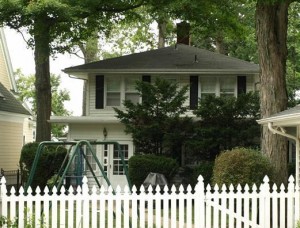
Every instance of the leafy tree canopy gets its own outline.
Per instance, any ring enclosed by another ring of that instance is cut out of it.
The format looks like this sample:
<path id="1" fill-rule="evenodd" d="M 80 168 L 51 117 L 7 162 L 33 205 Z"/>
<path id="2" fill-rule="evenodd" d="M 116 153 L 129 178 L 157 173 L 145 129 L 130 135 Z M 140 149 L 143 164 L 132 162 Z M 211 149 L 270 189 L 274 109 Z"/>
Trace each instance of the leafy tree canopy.
<path id="1" fill-rule="evenodd" d="M 195 133 L 189 142 L 189 146 L 194 152 L 198 154 L 201 159 L 214 159 L 219 152 L 225 149 L 231 149 L 238 146 L 251 147 L 256 147 L 260 144 L 258 138 L 260 134 L 260 128 L 256 121 L 259 117 L 259 101 L 257 93 L 248 93 L 240 95 L 238 98 L 232 97 L 219 97 L 209 96 L 200 100 L 198 108 L 194 112 L 194 114 L 202 119 L 195 125 Z"/>
<path id="2" fill-rule="evenodd" d="M 25 76 L 19 68 L 16 73 L 16 80 L 18 91 L 18 97 L 21 102 L 26 102 L 30 107 L 33 114 L 35 116 L 37 111 L 36 106 L 36 98 L 34 85 L 35 77 L 34 75 Z M 52 115 L 57 116 L 68 116 L 72 113 L 66 109 L 63 102 L 70 100 L 69 92 L 65 89 L 60 89 L 60 76 L 51 74 L 50 81 L 51 79 L 52 102 Z M 54 124 L 52 124 L 51 132 L 53 136 L 59 137 L 64 135 L 64 130 L 65 126 Z"/>
<path id="3" fill-rule="evenodd" d="M 137 81 L 136 88 L 142 98 L 142 103 L 134 103 L 129 100 L 124 100 L 125 111 L 121 109 L 115 108 L 117 116 L 126 127 L 126 132 L 132 135 L 134 143 L 137 148 L 137 152 L 160 154 L 166 151 L 164 147 L 167 143 L 167 139 L 170 139 L 174 129 L 180 125 L 180 116 L 184 114 L 187 109 L 184 104 L 186 99 L 187 87 L 178 88 L 178 85 L 166 80 L 163 80 L 158 78 L 152 83 Z"/>

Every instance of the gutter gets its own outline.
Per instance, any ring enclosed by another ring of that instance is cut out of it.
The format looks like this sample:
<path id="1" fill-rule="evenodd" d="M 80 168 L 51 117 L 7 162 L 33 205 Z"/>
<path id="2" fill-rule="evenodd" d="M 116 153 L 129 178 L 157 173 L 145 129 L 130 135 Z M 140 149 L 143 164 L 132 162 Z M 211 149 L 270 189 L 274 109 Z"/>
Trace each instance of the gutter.
<path id="1" fill-rule="evenodd" d="M 298 137 L 292 136 L 294 135 L 287 134 L 283 128 L 281 127 L 279 127 L 280 131 L 274 128 L 272 122 L 269 122 L 268 125 L 268 129 L 274 134 L 278 134 L 285 137 L 292 139 L 296 141 L 296 172 L 295 176 L 296 176 L 295 184 L 298 185 L 300 184 L 299 181 L 299 161 L 298 163 L 299 155 L 299 147 L 300 145 Z M 298 133 L 298 128 L 297 130 L 297 135 Z"/>

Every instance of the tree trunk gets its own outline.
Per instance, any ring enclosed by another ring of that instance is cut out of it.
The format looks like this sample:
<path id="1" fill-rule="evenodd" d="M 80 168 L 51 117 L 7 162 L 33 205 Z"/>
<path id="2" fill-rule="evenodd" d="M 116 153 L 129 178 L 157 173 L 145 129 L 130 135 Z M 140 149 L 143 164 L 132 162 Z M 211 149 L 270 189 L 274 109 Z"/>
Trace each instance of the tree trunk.
<path id="1" fill-rule="evenodd" d="M 79 47 L 81 51 L 83 54 L 85 63 L 88 63 L 99 60 L 98 55 L 97 55 L 99 51 L 98 40 L 97 32 L 95 32 L 91 38 L 87 40 L 85 45 L 79 45 Z M 87 103 L 86 105 L 87 93 L 87 82 L 85 79 L 83 82 L 83 91 L 82 110 L 82 116 L 86 116 L 86 109 Z"/>
<path id="2" fill-rule="evenodd" d="M 260 73 L 260 97 L 261 117 L 264 118 L 284 110 L 287 108 L 287 96 L 285 76 L 286 72 L 287 48 L 286 44 L 287 38 L 288 14 L 289 1 L 278 1 L 275 3 L 261 3 L 267 1 L 258 1 L 256 8 L 256 29 L 259 55 Z M 275 175 L 277 178 L 277 183 L 287 183 L 287 142 L 286 138 L 281 136 L 272 134 L 265 125 L 262 130 L 261 141 L 262 152 L 269 157 L 275 169 Z"/>
<path id="3" fill-rule="evenodd" d="M 51 95 L 50 72 L 50 67 L 49 60 L 50 52 L 49 45 L 50 41 L 49 34 L 49 28 L 47 25 L 47 19 L 40 18 L 35 21 L 35 28 L 34 34 L 35 48 L 34 52 L 35 62 L 35 74 L 36 78 L 35 83 L 36 92 L 37 112 L 37 118 L 36 141 L 38 142 L 51 140 L 51 127 L 48 121 L 50 119 L 51 111 Z"/>
<path id="4" fill-rule="evenodd" d="M 162 48 L 165 47 L 166 33 L 167 33 L 166 28 L 166 20 L 162 19 L 160 19 L 157 21 L 158 25 L 158 48 Z"/>

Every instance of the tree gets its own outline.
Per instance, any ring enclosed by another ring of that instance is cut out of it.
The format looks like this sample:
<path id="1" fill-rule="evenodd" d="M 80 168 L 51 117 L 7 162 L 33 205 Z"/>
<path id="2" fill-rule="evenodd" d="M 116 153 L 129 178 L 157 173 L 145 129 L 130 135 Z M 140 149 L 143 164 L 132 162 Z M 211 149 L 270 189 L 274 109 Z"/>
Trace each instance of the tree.
<path id="1" fill-rule="evenodd" d="M 136 88 L 142 98 L 142 103 L 136 103 L 136 104 L 129 100 L 124 100 L 125 111 L 115 108 L 117 116 L 124 125 L 126 133 L 131 134 L 135 145 L 137 148 L 137 152 L 159 154 L 166 152 L 167 139 L 178 140 L 181 135 L 174 136 L 172 133 L 181 126 L 178 121 L 180 116 L 184 114 L 187 109 L 188 108 L 183 106 L 186 99 L 187 87 L 178 88 L 178 85 L 162 79 L 156 79 L 154 84 L 140 81 L 137 82 Z M 182 128 L 181 134 L 185 133 Z M 182 119 L 187 121 L 187 117 Z"/>
<path id="2" fill-rule="evenodd" d="M 286 72 L 287 50 L 288 7 L 292 1 L 288 0 L 283 1 L 279 0 L 272 1 L 264 0 L 257 0 L 256 11 L 256 29 L 259 57 L 259 62 L 261 71 L 260 76 L 260 94 L 261 118 L 266 118 L 273 114 L 277 113 L 286 109 L 288 100 L 286 86 Z M 267 126 L 264 126 L 262 130 L 261 145 L 262 152 L 266 154 L 271 160 L 275 168 L 278 183 L 287 183 L 287 141 L 283 136 L 275 135 L 269 131 Z"/>
<path id="3" fill-rule="evenodd" d="M 77 43 L 81 40 L 85 40 L 96 30 L 101 31 L 105 30 L 107 24 L 112 23 L 120 18 L 120 13 L 137 7 L 141 5 L 144 1 L 103 1 L 99 0 L 95 1 L 86 0 L 80 1 L 66 1 L 54 0 L 34 1 L 12 0 L 0 0 L 0 25 L 7 26 L 18 31 L 25 29 L 30 34 L 30 38 L 27 40 L 27 44 L 34 49 L 35 67 L 35 85 L 37 101 L 37 132 L 36 141 L 50 140 L 50 124 L 46 121 L 50 119 L 51 111 L 51 89 L 49 59 L 50 55 L 58 52 L 62 53 L 69 50 L 73 43 Z"/>
<path id="4" fill-rule="evenodd" d="M 22 72 L 18 69 L 16 73 L 16 80 L 18 91 L 18 97 L 21 102 L 26 102 L 30 107 L 33 115 L 37 115 L 37 108 L 36 93 L 34 85 L 35 77 L 34 75 L 25 76 Z M 57 116 L 68 116 L 72 114 L 64 107 L 64 102 L 70 100 L 69 92 L 65 89 L 59 89 L 60 83 L 60 76 L 51 74 L 50 79 L 51 86 L 52 102 L 52 115 Z M 56 137 L 60 137 L 64 135 L 64 130 L 65 126 L 55 124 L 51 124 L 51 131 L 52 135 Z"/>
<path id="5" fill-rule="evenodd" d="M 194 112 L 195 115 L 201 119 L 198 122 L 194 124 L 195 128 L 195 133 L 189 143 L 190 150 L 195 151 L 200 158 L 206 160 L 214 160 L 217 154 L 218 154 L 223 150 L 229 150 L 235 147 L 258 147 L 260 128 L 256 121 L 259 117 L 259 100 L 258 93 L 252 93 L 242 94 L 237 97 L 221 97 L 209 96 L 202 99 L 199 102 L 198 108 Z"/>

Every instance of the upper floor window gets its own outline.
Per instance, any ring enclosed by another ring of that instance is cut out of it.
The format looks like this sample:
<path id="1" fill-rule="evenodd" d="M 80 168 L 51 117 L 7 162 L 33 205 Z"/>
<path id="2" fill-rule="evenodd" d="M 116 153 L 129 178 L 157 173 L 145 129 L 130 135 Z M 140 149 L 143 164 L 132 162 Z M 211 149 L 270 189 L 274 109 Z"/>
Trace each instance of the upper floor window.
<path id="1" fill-rule="evenodd" d="M 202 77 L 204 78 L 200 78 L 201 98 L 203 98 L 210 95 L 216 95 L 217 81 L 215 77 Z"/>
<path id="2" fill-rule="evenodd" d="M 136 81 L 141 79 L 137 76 L 121 76 L 117 77 L 115 76 L 113 77 L 106 77 L 106 106 L 120 106 L 122 105 L 122 101 L 126 100 L 130 100 L 134 103 L 138 103 L 140 101 L 140 97 L 135 87 L 136 87 Z"/>
<path id="3" fill-rule="evenodd" d="M 228 78 L 221 78 L 219 79 L 220 87 L 220 96 L 235 96 L 236 81 L 235 78 L 231 77 L 226 77 Z"/>
<path id="4" fill-rule="evenodd" d="M 217 96 L 235 96 L 236 94 L 236 88 L 237 86 L 236 77 L 232 77 L 228 76 L 229 77 L 201 77 L 199 78 L 200 84 L 201 98 L 203 98 L 210 95 Z"/>

